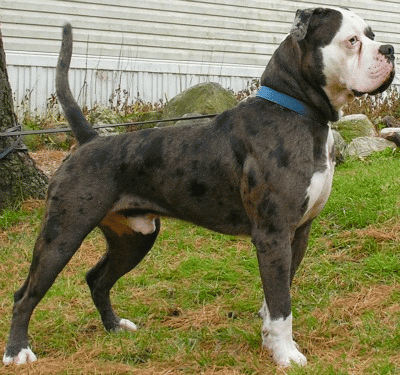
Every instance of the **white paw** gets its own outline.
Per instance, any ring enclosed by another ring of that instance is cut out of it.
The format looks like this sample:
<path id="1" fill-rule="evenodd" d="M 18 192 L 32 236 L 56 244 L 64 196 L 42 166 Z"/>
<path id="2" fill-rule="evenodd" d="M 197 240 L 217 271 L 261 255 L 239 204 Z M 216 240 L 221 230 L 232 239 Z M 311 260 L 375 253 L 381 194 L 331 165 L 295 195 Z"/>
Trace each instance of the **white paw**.
<path id="1" fill-rule="evenodd" d="M 297 345 L 292 338 L 292 314 L 285 319 L 269 320 L 267 315 L 265 318 L 262 331 L 263 341 L 263 346 L 267 348 L 271 352 L 273 360 L 277 365 L 287 367 L 291 366 L 294 363 L 303 366 L 307 364 L 306 357 L 297 349 Z"/>
<path id="2" fill-rule="evenodd" d="M 292 340 L 281 342 L 274 341 L 269 339 L 269 337 L 265 337 L 263 341 L 263 345 L 269 349 L 272 354 L 272 358 L 277 365 L 285 367 L 290 367 L 294 363 L 303 366 L 307 365 L 307 360 L 305 356 L 296 348 L 297 344 Z"/>
<path id="3" fill-rule="evenodd" d="M 32 352 L 32 351 L 29 347 L 24 349 L 23 349 L 19 352 L 17 356 L 13 357 L 11 357 L 4 355 L 3 358 L 3 362 L 5 366 L 13 364 L 20 365 L 27 363 L 36 361 L 37 359 L 36 355 Z"/>
<path id="4" fill-rule="evenodd" d="M 137 327 L 134 323 L 129 320 L 125 319 L 121 319 L 119 323 L 119 329 L 124 330 L 133 331 L 137 331 Z"/>

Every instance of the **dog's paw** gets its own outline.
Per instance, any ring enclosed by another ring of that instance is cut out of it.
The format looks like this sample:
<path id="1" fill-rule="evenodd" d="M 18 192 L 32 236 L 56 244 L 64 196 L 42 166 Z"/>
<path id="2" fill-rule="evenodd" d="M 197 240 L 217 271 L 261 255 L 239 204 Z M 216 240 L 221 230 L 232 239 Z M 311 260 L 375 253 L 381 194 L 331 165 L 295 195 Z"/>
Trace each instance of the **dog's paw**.
<path id="1" fill-rule="evenodd" d="M 297 344 L 292 340 L 277 341 L 273 339 L 270 335 L 263 337 L 263 346 L 269 350 L 272 355 L 272 359 L 277 365 L 285 367 L 290 367 L 294 363 L 303 366 L 307 365 L 307 360 L 305 356 L 297 349 Z"/>
<path id="2" fill-rule="evenodd" d="M 280 366 L 287 367 L 291 366 L 294 363 L 303 366 L 307 364 L 306 358 L 298 349 L 298 347 L 292 337 L 292 315 L 290 314 L 286 319 L 280 318 L 281 319 L 272 320 L 264 319 L 264 322 L 262 330 L 263 346 L 269 350 L 275 363 Z"/>
<path id="3" fill-rule="evenodd" d="M 295 344 L 293 341 L 290 347 L 285 348 L 276 350 L 273 354 L 273 359 L 276 364 L 280 366 L 286 367 L 290 367 L 293 363 L 297 364 L 301 366 L 305 366 L 307 364 L 307 360 L 305 356 L 297 349 Z"/>
<path id="4" fill-rule="evenodd" d="M 123 330 L 132 331 L 132 332 L 137 331 L 137 327 L 134 323 L 129 320 L 125 319 L 121 319 L 119 322 L 119 330 Z"/>
<path id="5" fill-rule="evenodd" d="M 32 351 L 29 347 L 24 349 L 22 349 L 15 357 L 7 356 L 5 353 L 3 357 L 3 362 L 5 366 L 13 364 L 20 365 L 27 363 L 36 361 L 37 359 L 36 355 L 32 352 Z"/>

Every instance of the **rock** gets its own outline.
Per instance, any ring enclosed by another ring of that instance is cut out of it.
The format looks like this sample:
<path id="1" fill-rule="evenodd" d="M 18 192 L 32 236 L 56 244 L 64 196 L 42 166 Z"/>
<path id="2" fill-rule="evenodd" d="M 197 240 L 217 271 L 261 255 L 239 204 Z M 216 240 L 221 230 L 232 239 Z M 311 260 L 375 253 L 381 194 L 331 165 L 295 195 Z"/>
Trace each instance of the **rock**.
<path id="1" fill-rule="evenodd" d="M 106 107 L 99 107 L 90 113 L 88 117 L 88 121 L 93 125 L 97 125 L 116 124 L 123 123 L 122 117 L 117 113 L 111 109 Z M 115 127 L 111 127 L 107 128 L 101 128 L 96 131 L 101 135 L 105 136 L 112 135 L 117 135 L 120 131 Z"/>
<path id="2" fill-rule="evenodd" d="M 363 158 L 368 156 L 374 152 L 378 151 L 382 151 L 388 147 L 394 149 L 397 147 L 394 143 L 382 138 L 376 137 L 359 137 L 354 139 L 347 147 L 345 151 L 345 158 L 349 157 L 358 158 Z"/>
<path id="3" fill-rule="evenodd" d="M 89 123 L 90 122 L 94 125 L 115 124 L 122 123 L 122 117 L 117 113 L 111 109 L 106 107 L 99 107 L 92 111 L 89 116 L 88 119 Z"/>
<path id="4" fill-rule="evenodd" d="M 335 154 L 335 158 L 337 163 L 340 163 L 344 161 L 344 155 L 347 145 L 340 133 L 337 131 L 332 129 L 332 133 L 334 138 Z"/>
<path id="5" fill-rule="evenodd" d="M 350 116 L 345 116 L 337 122 L 331 124 L 332 129 L 339 131 L 341 135 L 346 143 L 350 143 L 354 138 L 361 137 L 373 137 L 377 135 L 376 131 L 374 126 L 367 116 L 363 115 L 348 115 Z"/>
<path id="6" fill-rule="evenodd" d="M 237 105 L 238 103 L 234 94 L 227 90 L 217 83 L 202 83 L 191 87 L 175 97 L 166 104 L 163 115 L 164 119 L 181 117 L 186 114 L 192 113 L 209 114 L 220 113 Z"/>
<path id="7" fill-rule="evenodd" d="M 382 129 L 380 133 L 382 135 L 380 136 L 385 136 L 386 134 L 395 133 L 400 133 L 400 127 L 390 127 Z"/>
<path id="8" fill-rule="evenodd" d="M 391 116 L 385 116 L 381 121 L 382 123 L 386 125 L 386 127 L 392 128 L 396 128 L 400 127 L 400 121 L 395 118 Z"/>
<path id="9" fill-rule="evenodd" d="M 381 130 L 380 135 L 383 138 L 389 141 L 394 142 L 399 148 L 400 144 L 400 128 L 385 128 Z"/>
<path id="10" fill-rule="evenodd" d="M 175 126 L 179 126 L 191 124 L 200 125 L 207 123 L 212 120 L 210 119 L 212 118 L 208 118 L 192 119 L 194 120 L 189 119 L 185 120 L 185 118 L 195 117 L 197 116 L 201 116 L 201 114 L 197 113 L 190 113 L 182 116 L 182 119 L 176 122 L 175 125 Z"/>

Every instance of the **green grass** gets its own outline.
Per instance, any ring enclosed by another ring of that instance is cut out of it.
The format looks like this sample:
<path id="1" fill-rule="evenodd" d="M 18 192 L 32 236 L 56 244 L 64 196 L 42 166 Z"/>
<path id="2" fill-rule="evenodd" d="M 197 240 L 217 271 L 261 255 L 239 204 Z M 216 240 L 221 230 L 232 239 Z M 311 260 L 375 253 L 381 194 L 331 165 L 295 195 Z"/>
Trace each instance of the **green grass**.
<path id="1" fill-rule="evenodd" d="M 257 313 L 263 299 L 255 251 L 249 239 L 222 235 L 175 220 L 164 220 L 162 231 L 153 250 L 136 269 L 117 283 L 113 290 L 112 300 L 120 316 L 133 320 L 141 328 L 135 333 L 124 332 L 109 334 L 104 332 L 84 281 L 85 272 L 102 256 L 105 244 L 99 231 L 93 231 L 35 311 L 30 326 L 32 345 L 40 361 L 32 365 L 14 369 L 15 373 L 44 374 L 201 374 L 283 374 L 271 361 L 267 352 L 261 349 L 260 320 Z M 383 152 L 363 161 L 350 161 L 338 167 L 335 175 L 332 194 L 324 211 L 314 223 L 308 251 L 296 277 L 292 290 L 295 338 L 310 362 L 307 367 L 284 370 L 288 374 L 400 374 L 400 156 L 396 153 Z M 12 294 L 22 283 L 26 275 L 43 211 L 43 204 L 32 205 L 28 203 L 15 211 L 4 211 L 0 217 L 0 276 L 1 292 L 0 346 L 5 346 L 12 306 Z M 7 374 L 10 369 L 0 368 L 0 374 Z"/>

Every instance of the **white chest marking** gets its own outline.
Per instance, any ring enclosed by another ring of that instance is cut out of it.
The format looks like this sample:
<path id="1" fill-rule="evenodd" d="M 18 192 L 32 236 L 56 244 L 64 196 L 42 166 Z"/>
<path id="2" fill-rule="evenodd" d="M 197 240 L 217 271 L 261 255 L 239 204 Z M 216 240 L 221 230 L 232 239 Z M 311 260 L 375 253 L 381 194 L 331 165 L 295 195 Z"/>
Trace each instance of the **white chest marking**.
<path id="1" fill-rule="evenodd" d="M 314 218 L 321 212 L 327 201 L 330 195 L 335 164 L 330 155 L 334 141 L 332 131 L 329 129 L 327 140 L 325 147 L 326 159 L 327 161 L 325 170 L 321 172 L 315 172 L 312 178 L 309 186 L 307 190 L 307 194 L 308 200 L 307 209 L 299 225 L 300 226 L 309 220 Z"/>

